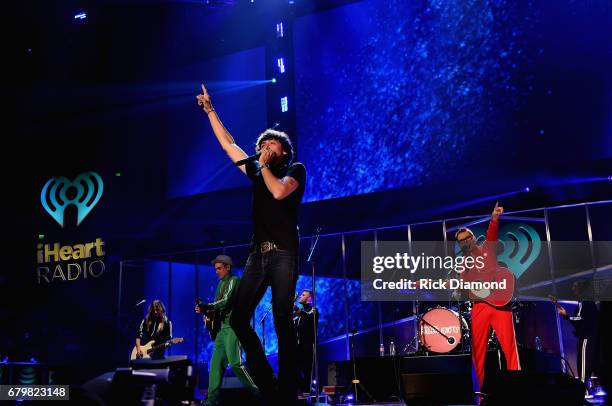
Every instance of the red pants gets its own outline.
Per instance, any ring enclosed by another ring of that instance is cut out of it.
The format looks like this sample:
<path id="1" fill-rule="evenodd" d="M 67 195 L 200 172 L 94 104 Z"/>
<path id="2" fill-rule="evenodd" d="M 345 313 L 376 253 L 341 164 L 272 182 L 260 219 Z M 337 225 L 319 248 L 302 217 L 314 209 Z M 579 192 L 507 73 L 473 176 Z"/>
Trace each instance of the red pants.
<path id="1" fill-rule="evenodd" d="M 473 304 L 471 320 L 472 355 L 473 367 L 477 376 L 478 386 L 476 390 L 480 391 L 484 382 L 484 367 L 488 340 L 490 336 L 490 327 L 494 330 L 505 356 L 507 367 L 510 370 L 520 370 L 520 366 L 515 336 L 512 311 L 508 309 L 500 309 L 483 302 L 478 302 Z"/>

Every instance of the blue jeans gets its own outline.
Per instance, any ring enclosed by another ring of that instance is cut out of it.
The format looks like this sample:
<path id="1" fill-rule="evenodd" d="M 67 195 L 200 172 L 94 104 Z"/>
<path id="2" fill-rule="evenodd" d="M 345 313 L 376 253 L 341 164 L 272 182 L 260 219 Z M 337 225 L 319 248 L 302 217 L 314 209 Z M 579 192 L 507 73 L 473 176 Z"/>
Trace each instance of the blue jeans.
<path id="1" fill-rule="evenodd" d="M 275 328 L 278 340 L 279 380 L 279 404 L 288 405 L 295 403 L 297 394 L 296 339 L 292 317 L 294 297 L 298 273 L 298 256 L 294 252 L 279 250 L 274 250 L 264 253 L 251 253 L 246 264 L 244 274 L 240 282 L 234 301 L 230 324 L 237 336 L 244 349 L 248 367 L 256 384 L 265 398 L 272 402 L 276 397 L 273 376 L 273 371 L 267 359 L 258 336 L 250 325 L 250 321 L 256 308 L 268 286 L 271 286 L 274 321 Z"/>

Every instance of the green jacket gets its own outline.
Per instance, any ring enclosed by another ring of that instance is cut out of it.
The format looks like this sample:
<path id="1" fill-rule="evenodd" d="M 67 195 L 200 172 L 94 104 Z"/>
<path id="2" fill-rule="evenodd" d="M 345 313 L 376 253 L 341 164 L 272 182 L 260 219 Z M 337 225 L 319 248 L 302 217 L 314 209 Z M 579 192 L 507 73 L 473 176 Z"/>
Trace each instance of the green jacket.
<path id="1" fill-rule="evenodd" d="M 228 273 L 224 278 L 219 281 L 215 293 L 215 302 L 210 303 L 215 310 L 221 311 L 222 319 L 222 328 L 229 327 L 229 319 L 231 315 L 232 303 L 240 280 L 238 276 Z"/>

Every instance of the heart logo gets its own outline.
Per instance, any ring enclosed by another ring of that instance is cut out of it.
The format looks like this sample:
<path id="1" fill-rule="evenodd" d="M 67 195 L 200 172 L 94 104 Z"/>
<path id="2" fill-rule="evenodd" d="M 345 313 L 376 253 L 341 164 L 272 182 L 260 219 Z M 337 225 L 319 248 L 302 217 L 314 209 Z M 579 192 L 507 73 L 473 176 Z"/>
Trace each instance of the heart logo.
<path id="1" fill-rule="evenodd" d="M 75 180 L 71 181 L 65 177 L 55 177 L 48 180 L 43 187 L 41 194 L 41 202 L 43 207 L 60 226 L 64 228 L 64 214 L 67 207 L 72 204 L 76 206 L 77 210 L 77 227 L 95 206 L 101 198 L 103 191 L 103 184 L 102 179 L 96 172 L 86 172 L 77 176 Z M 73 187 L 76 192 L 75 196 L 70 199 L 67 195 L 68 191 Z"/>
<path id="2" fill-rule="evenodd" d="M 502 252 L 498 254 L 498 261 L 504 263 L 506 267 L 510 269 L 517 279 L 521 276 L 538 257 L 541 251 L 541 241 L 539 235 L 535 229 L 529 225 L 524 223 L 507 223 L 501 228 L 499 240 L 503 248 Z"/>
<path id="3" fill-rule="evenodd" d="M 503 224 L 499 232 L 499 239 L 500 249 L 497 254 L 497 260 L 510 270 L 518 280 L 521 276 L 538 257 L 541 251 L 541 240 L 537 231 L 531 226 L 525 223 L 512 222 Z M 478 226 L 471 229 L 477 240 L 480 244 L 486 240 L 486 228 L 483 226 Z M 457 256 L 461 253 L 458 243 L 455 243 L 455 252 Z"/>

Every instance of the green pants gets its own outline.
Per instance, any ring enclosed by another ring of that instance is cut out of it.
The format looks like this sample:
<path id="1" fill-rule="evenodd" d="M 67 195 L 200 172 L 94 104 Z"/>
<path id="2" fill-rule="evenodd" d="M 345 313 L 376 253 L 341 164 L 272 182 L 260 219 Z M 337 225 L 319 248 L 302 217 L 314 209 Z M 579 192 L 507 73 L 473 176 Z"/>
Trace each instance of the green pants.
<path id="1" fill-rule="evenodd" d="M 210 364 L 208 398 L 209 403 L 214 405 L 219 403 L 220 388 L 225 371 L 229 363 L 235 375 L 246 388 L 256 392 L 257 388 L 243 363 L 242 364 L 239 342 L 237 337 L 233 330 L 224 322 L 214 342 L 214 349 Z"/>

